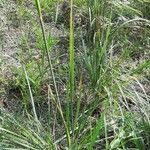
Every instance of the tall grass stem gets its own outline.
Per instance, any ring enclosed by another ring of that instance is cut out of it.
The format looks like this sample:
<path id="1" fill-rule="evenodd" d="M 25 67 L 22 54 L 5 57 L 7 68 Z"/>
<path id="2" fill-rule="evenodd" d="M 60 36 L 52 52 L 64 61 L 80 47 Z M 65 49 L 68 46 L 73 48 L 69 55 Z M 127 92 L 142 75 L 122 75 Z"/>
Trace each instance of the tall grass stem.
<path id="1" fill-rule="evenodd" d="M 74 90 L 75 79 L 74 72 L 74 32 L 73 17 L 73 0 L 70 0 L 70 92 L 71 108 L 71 125 L 73 136 L 74 134 L 74 126 L 73 111 L 73 103 L 75 91 Z"/>

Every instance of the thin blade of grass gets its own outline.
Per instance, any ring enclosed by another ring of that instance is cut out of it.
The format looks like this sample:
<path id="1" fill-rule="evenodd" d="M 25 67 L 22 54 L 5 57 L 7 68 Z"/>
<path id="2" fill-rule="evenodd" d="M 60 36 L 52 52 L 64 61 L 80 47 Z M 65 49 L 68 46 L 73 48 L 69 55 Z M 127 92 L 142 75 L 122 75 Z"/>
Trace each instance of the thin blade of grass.
<path id="1" fill-rule="evenodd" d="M 36 111 L 35 106 L 34 100 L 31 88 L 28 75 L 27 74 L 26 70 L 24 65 L 23 64 L 23 69 L 25 73 L 26 80 L 27 82 L 30 95 L 32 108 L 33 110 L 33 112 L 35 119 L 36 122 L 39 123 Z"/>
<path id="2" fill-rule="evenodd" d="M 88 150 L 93 150 L 93 147 L 96 142 L 96 141 L 99 135 L 100 136 L 104 131 L 104 114 L 101 114 L 101 117 L 97 120 L 96 125 L 91 134 L 91 138 L 89 139 L 90 141 L 90 143 L 88 147 Z"/>
<path id="3" fill-rule="evenodd" d="M 70 0 L 70 49 L 69 47 L 70 51 L 70 92 L 71 108 L 71 125 L 73 136 L 74 134 L 74 127 L 73 112 L 73 103 L 75 91 L 74 90 L 75 79 L 74 70 L 74 32 L 73 17 L 73 0 Z"/>
<path id="4" fill-rule="evenodd" d="M 35 2 L 37 9 L 40 21 L 42 31 L 44 43 L 45 45 L 46 55 L 48 60 L 48 64 L 50 69 L 50 72 L 52 76 L 52 80 L 53 82 L 54 88 L 56 95 L 57 102 L 59 103 L 59 107 L 61 108 L 61 104 L 60 103 L 58 91 L 57 87 L 54 73 L 52 64 L 51 57 L 49 53 L 47 39 L 46 41 L 46 36 L 45 29 L 42 16 L 40 2 L 39 0 L 35 0 Z"/>

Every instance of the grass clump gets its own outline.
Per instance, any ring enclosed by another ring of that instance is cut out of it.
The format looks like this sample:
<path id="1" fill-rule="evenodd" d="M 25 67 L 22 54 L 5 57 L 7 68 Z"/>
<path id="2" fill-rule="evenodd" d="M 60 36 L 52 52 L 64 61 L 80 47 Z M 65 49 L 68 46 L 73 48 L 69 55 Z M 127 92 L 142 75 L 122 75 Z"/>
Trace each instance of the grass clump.
<path id="1" fill-rule="evenodd" d="M 15 84 L 20 90 L 22 94 L 20 98 L 23 102 L 25 106 L 30 105 L 32 109 L 28 107 L 24 107 L 24 114 L 18 116 L 9 114 L 6 110 L 1 109 L 0 144 L 1 149 L 43 149 L 47 150 L 56 149 L 82 150 L 103 149 L 111 150 L 116 149 L 131 149 L 148 150 L 150 147 L 150 138 L 149 134 L 150 124 L 150 107 L 149 103 L 150 99 L 148 84 L 149 84 L 149 56 L 148 51 L 149 43 L 148 39 L 150 22 L 146 13 L 148 10 L 143 11 L 138 5 L 142 3 L 143 8 L 148 7 L 147 1 L 129 1 L 123 2 L 119 0 L 108 1 L 106 0 L 69 1 L 67 7 L 69 11 L 69 25 L 64 25 L 68 20 L 61 23 L 52 22 L 58 27 L 63 26 L 65 30 L 69 35 L 68 49 L 63 51 L 62 46 L 59 54 L 59 42 L 48 32 L 46 23 L 43 18 L 44 11 L 49 12 L 53 11 L 52 6 L 60 1 L 43 1 L 35 0 L 35 7 L 37 11 L 37 17 L 32 23 L 32 29 L 34 29 L 34 39 L 32 44 L 27 35 L 24 35 L 22 41 L 22 50 L 19 54 L 21 67 L 13 71 L 17 74 Z M 76 16 L 74 9 L 80 9 L 80 5 L 84 9 L 83 13 L 86 14 L 83 18 L 87 20 L 83 30 L 79 25 L 76 29 L 74 17 Z M 74 44 L 76 39 L 82 42 L 78 45 Z M 34 52 L 38 52 L 38 57 L 34 57 Z M 67 57 L 62 58 L 62 54 Z M 44 90 L 44 94 L 42 94 L 41 90 Z M 39 113 L 44 109 L 44 113 Z M 38 23 L 34 22 L 37 18 Z M 62 63 L 56 63 L 57 61 Z"/>

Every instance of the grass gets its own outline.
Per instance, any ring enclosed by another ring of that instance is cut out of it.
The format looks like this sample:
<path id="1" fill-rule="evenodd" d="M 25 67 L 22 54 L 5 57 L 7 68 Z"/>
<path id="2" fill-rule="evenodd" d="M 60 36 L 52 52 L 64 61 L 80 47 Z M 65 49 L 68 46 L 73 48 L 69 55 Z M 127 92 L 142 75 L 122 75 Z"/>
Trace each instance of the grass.
<path id="1" fill-rule="evenodd" d="M 7 150 L 27 149 L 36 150 L 54 150 L 58 149 L 79 150 L 85 149 L 89 150 L 98 149 L 115 150 L 113 149 L 124 150 L 130 149 L 145 150 L 150 149 L 150 137 L 149 133 L 150 127 L 150 112 L 149 77 L 150 73 L 149 36 L 149 28 L 150 24 L 149 15 L 149 2 L 144 0 L 123 2 L 119 0 L 100 0 L 78 0 L 76 1 L 70 0 L 66 7 L 69 11 L 70 15 L 69 25 L 64 24 L 68 21 L 60 22 L 54 17 L 61 15 L 63 10 L 59 9 L 58 2 L 63 3 L 63 1 L 37 0 L 29 5 L 34 5 L 35 11 L 25 6 L 26 2 L 22 0 L 16 5 L 21 6 L 17 13 L 23 21 L 23 25 L 26 20 L 32 28 L 32 39 L 28 33 L 23 33 L 20 50 L 18 50 L 18 57 L 21 67 L 13 67 L 14 81 L 3 78 L 0 78 L 0 83 L 5 84 L 12 90 L 16 89 L 19 96 L 15 96 L 20 100 L 23 110 L 19 110 L 20 114 L 15 113 L 11 114 L 7 110 L 0 108 L 0 149 Z M 58 28 L 62 27 L 68 35 L 64 38 L 70 38 L 68 43 L 63 42 L 63 46 L 67 47 L 67 50 L 59 46 L 60 41 L 59 37 L 52 36 L 49 32 L 51 23 Z M 83 26 L 76 28 L 74 18 L 80 9 L 84 9 L 84 13 L 80 12 L 78 15 L 82 26 L 82 21 L 86 22 Z M 43 16 L 46 13 L 52 22 L 44 21 Z M 34 11 L 34 19 L 28 13 Z M 5 65 L 1 60 L 0 64 L 2 69 Z M 0 73 L 4 74 L 4 68 Z M 82 41 L 76 44 L 76 41 Z"/>

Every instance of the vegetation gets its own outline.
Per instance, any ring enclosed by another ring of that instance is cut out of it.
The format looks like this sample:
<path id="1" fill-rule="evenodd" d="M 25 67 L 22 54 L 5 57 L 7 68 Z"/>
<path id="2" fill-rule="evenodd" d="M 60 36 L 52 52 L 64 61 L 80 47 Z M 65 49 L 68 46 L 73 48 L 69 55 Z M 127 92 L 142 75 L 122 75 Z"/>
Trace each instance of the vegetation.
<path id="1" fill-rule="evenodd" d="M 85 0 L 38 0 L 32 1 L 18 0 L 14 2 L 17 6 L 16 16 L 18 24 L 16 29 L 25 25 L 29 26 L 30 30 L 23 30 L 20 45 L 17 52 L 17 59 L 19 62 L 19 66 L 11 66 L 12 78 L 7 78 L 2 74 L 5 69 L 4 58 L 0 58 L 1 73 L 0 82 L 3 87 L 0 94 L 13 98 L 15 102 L 19 101 L 19 106 L 10 114 L 11 105 L 6 108 L 0 107 L 0 149 L 5 150 L 59 150 L 63 149 L 70 150 L 103 150 L 128 150 L 132 149 L 139 150 L 150 150 L 150 55 L 150 17 L 150 4 L 149 0 Z M 50 33 L 54 27 L 54 34 Z M 61 32 L 64 35 L 60 36 Z M 10 100 L 8 99 L 8 105 Z"/>

